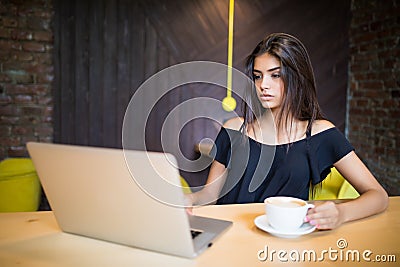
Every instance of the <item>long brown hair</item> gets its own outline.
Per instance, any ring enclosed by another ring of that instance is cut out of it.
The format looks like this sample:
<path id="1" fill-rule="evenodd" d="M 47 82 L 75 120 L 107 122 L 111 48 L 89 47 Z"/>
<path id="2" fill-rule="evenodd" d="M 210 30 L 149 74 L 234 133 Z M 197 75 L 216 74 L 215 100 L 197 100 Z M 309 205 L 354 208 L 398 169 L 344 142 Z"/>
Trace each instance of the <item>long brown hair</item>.
<path id="1" fill-rule="evenodd" d="M 305 47 L 298 39 L 288 34 L 282 33 L 273 33 L 264 38 L 255 48 L 247 58 L 245 71 L 252 81 L 254 81 L 253 74 L 255 58 L 266 53 L 276 58 L 281 64 L 280 72 L 284 85 L 284 94 L 282 102 L 282 106 L 276 118 L 276 125 L 278 129 L 292 129 L 292 119 L 304 121 L 309 121 L 307 131 L 311 131 L 311 126 L 314 121 L 318 119 L 324 119 L 322 112 L 317 100 L 316 89 L 316 85 L 313 70 L 309 56 Z M 260 116 L 266 111 L 262 106 L 257 97 L 257 93 L 253 82 L 251 90 L 246 90 L 245 99 L 243 102 L 243 114 L 246 126 L 250 125 Z"/>

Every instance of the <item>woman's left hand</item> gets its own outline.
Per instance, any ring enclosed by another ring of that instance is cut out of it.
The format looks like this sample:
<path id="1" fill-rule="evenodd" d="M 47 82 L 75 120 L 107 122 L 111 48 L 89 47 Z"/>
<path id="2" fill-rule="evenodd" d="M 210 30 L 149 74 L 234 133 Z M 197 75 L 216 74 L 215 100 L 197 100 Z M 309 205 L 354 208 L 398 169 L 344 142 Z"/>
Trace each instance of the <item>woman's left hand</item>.
<path id="1" fill-rule="evenodd" d="M 331 201 L 327 201 L 320 204 L 315 202 L 315 208 L 309 209 L 306 217 L 304 222 L 308 222 L 312 225 L 314 225 L 319 229 L 332 229 L 336 228 L 343 223 L 338 205 Z"/>

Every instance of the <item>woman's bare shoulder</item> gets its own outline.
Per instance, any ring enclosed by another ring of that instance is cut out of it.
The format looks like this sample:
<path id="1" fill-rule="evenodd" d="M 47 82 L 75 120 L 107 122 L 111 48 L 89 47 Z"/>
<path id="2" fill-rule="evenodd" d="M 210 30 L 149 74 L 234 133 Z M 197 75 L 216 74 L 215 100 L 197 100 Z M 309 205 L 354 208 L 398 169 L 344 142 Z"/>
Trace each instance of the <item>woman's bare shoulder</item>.
<path id="1" fill-rule="evenodd" d="M 312 135 L 314 135 L 329 129 L 332 128 L 336 127 L 335 126 L 333 123 L 327 120 L 315 120 L 312 126 Z"/>
<path id="2" fill-rule="evenodd" d="M 241 117 L 235 117 L 226 121 L 223 126 L 225 128 L 227 128 L 235 130 L 239 130 L 241 127 L 244 121 L 245 120 Z"/>

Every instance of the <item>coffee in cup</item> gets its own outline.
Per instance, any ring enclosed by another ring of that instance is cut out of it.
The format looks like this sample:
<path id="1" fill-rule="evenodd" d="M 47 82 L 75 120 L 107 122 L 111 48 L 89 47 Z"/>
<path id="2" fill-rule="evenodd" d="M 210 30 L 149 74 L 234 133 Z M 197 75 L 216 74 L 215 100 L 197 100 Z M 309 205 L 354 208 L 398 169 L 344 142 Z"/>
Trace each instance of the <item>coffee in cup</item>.
<path id="1" fill-rule="evenodd" d="M 286 197 L 280 196 L 278 197 L 270 197 L 264 200 L 265 205 L 266 215 L 268 219 L 269 224 L 274 228 L 279 231 L 288 232 L 297 230 L 304 223 L 304 219 L 306 215 L 309 208 L 313 208 L 315 206 L 301 199 L 296 198 L 292 197 Z"/>

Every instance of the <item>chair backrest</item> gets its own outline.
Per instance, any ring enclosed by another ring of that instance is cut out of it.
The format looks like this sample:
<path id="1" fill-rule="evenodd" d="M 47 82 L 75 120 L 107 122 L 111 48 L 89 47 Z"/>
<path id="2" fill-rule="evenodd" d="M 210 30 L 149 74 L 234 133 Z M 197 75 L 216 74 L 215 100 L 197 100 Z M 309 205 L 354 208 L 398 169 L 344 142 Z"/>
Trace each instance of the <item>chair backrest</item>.
<path id="1" fill-rule="evenodd" d="M 353 199 L 358 197 L 359 193 L 355 189 L 340 173 L 335 167 L 332 167 L 330 172 L 327 176 L 322 183 L 322 188 L 318 188 L 313 197 L 310 193 L 310 200 L 317 200 L 340 199 Z"/>
<path id="2" fill-rule="evenodd" d="M 181 184 L 182 188 L 182 189 L 185 194 L 192 193 L 191 189 L 186 180 L 181 176 L 180 179 Z"/>

